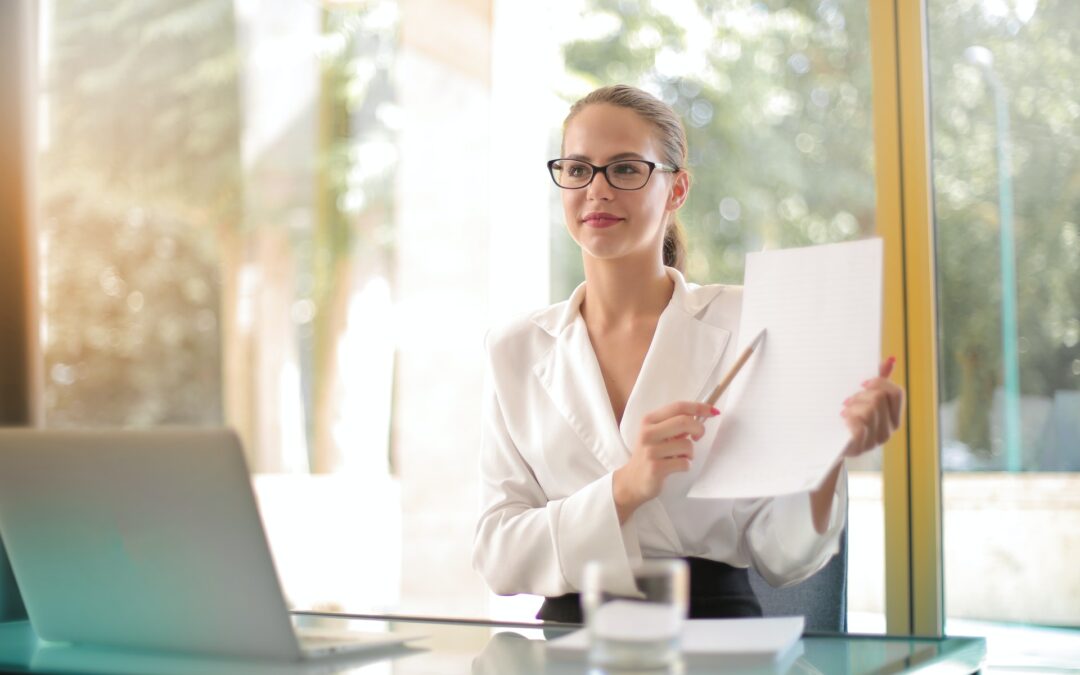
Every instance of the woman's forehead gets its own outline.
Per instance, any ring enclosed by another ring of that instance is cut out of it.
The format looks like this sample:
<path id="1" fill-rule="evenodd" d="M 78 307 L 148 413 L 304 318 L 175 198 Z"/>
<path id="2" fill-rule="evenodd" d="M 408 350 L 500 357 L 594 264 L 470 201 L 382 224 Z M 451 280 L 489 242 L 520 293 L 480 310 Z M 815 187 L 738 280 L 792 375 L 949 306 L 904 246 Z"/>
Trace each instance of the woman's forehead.
<path id="1" fill-rule="evenodd" d="M 659 145 L 654 126 L 632 110 L 607 104 L 594 104 L 585 107 L 574 116 L 565 129 L 563 139 L 563 156 L 573 155 L 596 161 L 603 161 L 630 153 L 649 159 L 658 160 Z"/>

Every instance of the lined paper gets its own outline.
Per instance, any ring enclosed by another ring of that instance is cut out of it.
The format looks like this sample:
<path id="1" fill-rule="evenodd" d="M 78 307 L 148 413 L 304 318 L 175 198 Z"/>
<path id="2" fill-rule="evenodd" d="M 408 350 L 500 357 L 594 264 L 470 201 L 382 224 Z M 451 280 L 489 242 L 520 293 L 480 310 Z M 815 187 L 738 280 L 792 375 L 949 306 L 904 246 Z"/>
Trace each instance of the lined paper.
<path id="1" fill-rule="evenodd" d="M 858 241 L 747 254 L 742 314 L 736 342 L 740 351 L 764 327 L 768 334 L 727 392 L 714 441 L 688 496 L 700 498 L 748 498 L 773 496 L 809 490 L 817 487 L 840 456 L 850 436 L 841 414 L 844 399 L 861 390 L 861 382 L 877 375 L 881 344 L 882 244 L 879 238 Z"/>

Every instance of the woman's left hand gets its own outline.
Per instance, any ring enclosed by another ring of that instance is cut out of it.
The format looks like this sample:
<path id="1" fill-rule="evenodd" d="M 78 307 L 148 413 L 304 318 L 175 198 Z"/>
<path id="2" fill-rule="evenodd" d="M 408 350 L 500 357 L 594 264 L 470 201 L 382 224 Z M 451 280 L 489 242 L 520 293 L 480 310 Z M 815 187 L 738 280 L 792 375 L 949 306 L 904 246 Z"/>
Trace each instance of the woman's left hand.
<path id="1" fill-rule="evenodd" d="M 900 387 L 888 380 L 895 363 L 895 357 L 890 357 L 879 366 L 879 376 L 863 382 L 863 389 L 845 400 L 842 415 L 845 419 L 852 437 L 844 451 L 844 457 L 856 457 L 886 442 L 899 426 L 903 404 L 903 391 Z"/>

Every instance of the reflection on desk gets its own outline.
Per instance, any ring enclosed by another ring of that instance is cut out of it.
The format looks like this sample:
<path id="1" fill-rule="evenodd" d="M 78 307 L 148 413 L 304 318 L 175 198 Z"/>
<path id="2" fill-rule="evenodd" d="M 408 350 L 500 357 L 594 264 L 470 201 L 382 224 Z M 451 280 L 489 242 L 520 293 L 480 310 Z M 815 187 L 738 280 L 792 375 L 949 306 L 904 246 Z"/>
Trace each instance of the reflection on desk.
<path id="1" fill-rule="evenodd" d="M 483 650 L 473 662 L 472 675 L 502 675 L 508 673 L 543 673 L 547 675 L 566 675 L 583 673 L 585 658 L 571 659 L 565 654 L 553 655 L 546 652 L 544 641 L 529 639 L 516 632 L 499 632 L 492 636 Z M 713 673 L 720 672 L 730 675 L 783 675 L 787 673 L 813 673 L 818 672 L 812 665 L 806 664 L 802 667 L 794 667 L 804 650 L 804 645 L 800 642 L 795 645 L 775 664 L 748 666 L 721 657 L 711 660 L 701 656 L 696 657 L 693 662 L 684 661 L 665 669 L 657 669 L 646 671 L 652 675 L 668 674 L 673 675 L 702 672 Z"/>
<path id="2" fill-rule="evenodd" d="M 38 642 L 28 622 L 0 624 L 0 669 L 17 672 L 144 673 L 149 675 L 212 672 L 224 675 L 339 673 L 370 675 L 437 673 L 473 673 L 477 675 L 559 675 L 589 672 L 583 658 L 580 662 L 548 660 L 545 649 L 546 640 L 565 635 L 577 627 L 548 627 L 414 617 L 304 615 L 295 617 L 298 624 L 338 629 L 422 633 L 430 637 L 408 646 L 300 663 L 273 663 L 202 658 L 191 656 L 125 652 L 113 649 Z M 985 654 L 985 641 L 980 638 L 897 638 L 874 636 L 810 634 L 801 638 L 802 653 L 793 663 L 772 671 L 792 674 L 857 675 L 873 673 L 933 672 L 970 673 L 978 671 Z M 708 667 L 682 666 L 670 672 L 691 675 L 701 672 L 733 672 L 719 663 Z"/>
<path id="3" fill-rule="evenodd" d="M 368 673 L 367 666 L 383 663 L 424 651 L 411 646 L 397 645 L 350 654 L 331 655 L 308 661 L 288 662 L 249 661 L 237 659 L 178 654 L 131 651 L 114 648 L 38 641 L 28 621 L 0 624 L 0 670 L 20 672 L 74 673 L 150 675 L 190 675 L 194 673 L 219 673 L 223 675 L 307 675 L 335 673 Z M 336 619 L 335 626 L 352 622 Z"/>

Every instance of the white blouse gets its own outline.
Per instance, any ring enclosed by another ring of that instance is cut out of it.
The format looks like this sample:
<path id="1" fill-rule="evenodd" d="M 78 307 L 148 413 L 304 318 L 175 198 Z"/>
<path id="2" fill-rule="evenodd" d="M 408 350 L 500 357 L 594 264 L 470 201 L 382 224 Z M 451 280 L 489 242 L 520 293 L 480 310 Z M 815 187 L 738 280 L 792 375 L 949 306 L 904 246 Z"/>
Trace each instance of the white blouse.
<path id="1" fill-rule="evenodd" d="M 622 568 L 621 585 L 632 591 L 631 566 L 643 558 L 695 556 L 756 569 L 773 587 L 794 584 L 817 572 L 836 552 L 846 513 L 846 475 L 839 479 L 829 523 L 824 535 L 814 530 L 808 493 L 757 499 L 693 499 L 685 497 L 724 416 L 705 422 L 706 434 L 697 442 L 690 472 L 670 475 L 660 496 L 644 504 L 620 527 L 612 493 L 612 473 L 629 459 L 643 415 L 678 400 L 703 400 L 735 361 L 742 287 L 687 284 L 678 270 L 666 268 L 676 287 L 662 315 L 618 426 L 580 309 L 586 286 L 581 284 L 568 299 L 487 333 L 488 373 L 485 389 L 480 469 L 482 510 L 475 534 L 473 564 L 495 593 L 556 596 L 581 590 L 583 567 L 588 560 L 603 560 Z"/>

